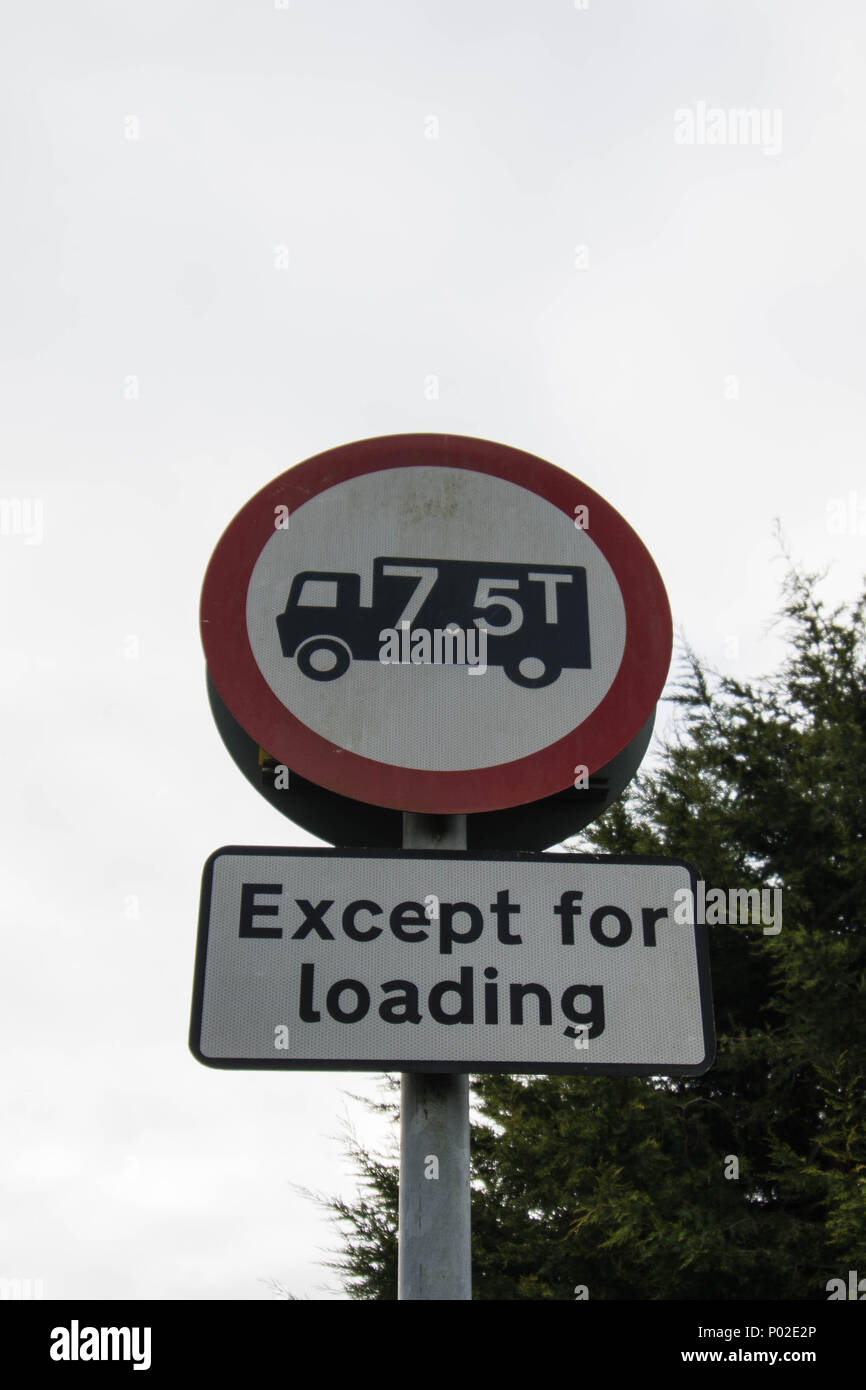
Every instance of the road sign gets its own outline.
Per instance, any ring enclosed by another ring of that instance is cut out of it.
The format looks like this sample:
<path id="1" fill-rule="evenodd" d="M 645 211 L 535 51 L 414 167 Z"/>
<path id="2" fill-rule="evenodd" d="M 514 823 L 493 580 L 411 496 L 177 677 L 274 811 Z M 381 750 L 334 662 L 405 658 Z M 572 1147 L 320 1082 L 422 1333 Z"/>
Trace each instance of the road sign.
<path id="1" fill-rule="evenodd" d="M 203 880 L 190 1047 L 201 1062 L 218 1067 L 484 1072 L 701 1074 L 712 1064 L 714 1047 L 705 927 L 681 924 L 679 906 L 695 901 L 696 873 L 678 860 L 556 854 L 473 855 L 461 853 L 229 847 L 210 855 Z"/>
<path id="2" fill-rule="evenodd" d="M 672 636 L 670 612 L 660 575 L 640 540 L 617 512 L 584 483 L 541 459 L 488 441 L 445 435 L 405 435 L 361 441 L 312 458 L 273 481 L 243 508 L 218 543 L 205 578 L 200 611 L 209 676 L 234 721 L 279 763 L 338 795 L 386 808 L 447 814 L 489 812 L 530 803 L 582 784 L 635 740 L 652 715 L 668 671 Z"/>

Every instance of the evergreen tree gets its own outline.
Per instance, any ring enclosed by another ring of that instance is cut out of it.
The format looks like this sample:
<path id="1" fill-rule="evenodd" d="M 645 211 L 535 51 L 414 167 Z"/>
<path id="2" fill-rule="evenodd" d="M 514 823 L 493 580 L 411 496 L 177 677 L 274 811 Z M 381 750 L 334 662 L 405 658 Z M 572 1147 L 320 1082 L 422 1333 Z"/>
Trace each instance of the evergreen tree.
<path id="1" fill-rule="evenodd" d="M 866 693 L 863 621 L 866 599 L 828 613 L 816 594 L 817 577 L 792 570 L 784 587 L 783 613 L 790 643 L 779 673 L 755 683 L 713 674 L 687 649 L 674 699 L 679 707 L 677 726 L 655 770 L 638 776 L 625 797 L 583 835 L 579 848 L 612 853 L 659 854 L 690 860 L 709 887 L 782 889 L 783 923 L 779 934 L 764 933 L 762 920 L 709 926 L 718 1055 L 714 1066 L 701 1077 L 665 1078 L 482 1075 L 472 1083 L 480 1118 L 473 1125 L 473 1286 L 478 1299 L 574 1299 L 585 1287 L 591 1299 L 824 1299 L 827 1279 L 866 1269 L 866 856 L 863 770 L 866 766 Z M 397 1173 L 394 1163 L 355 1150 L 368 1193 L 356 1203 L 327 1203 L 344 1226 L 344 1255 L 335 1264 L 353 1298 L 396 1298 Z"/>
<path id="2" fill-rule="evenodd" d="M 399 1190 L 399 1171 L 397 1162 L 369 1154 L 353 1137 L 348 1144 L 348 1155 L 356 1164 L 364 1191 L 354 1202 L 349 1203 L 339 1199 L 325 1199 L 324 1204 L 337 1222 L 345 1223 L 349 1232 L 342 1257 L 327 1266 L 338 1273 L 350 1299 L 396 1300 L 398 1295 L 397 1268 L 397 1249 Z M 397 1107 L 384 1104 L 372 1108 L 395 1112 Z"/>

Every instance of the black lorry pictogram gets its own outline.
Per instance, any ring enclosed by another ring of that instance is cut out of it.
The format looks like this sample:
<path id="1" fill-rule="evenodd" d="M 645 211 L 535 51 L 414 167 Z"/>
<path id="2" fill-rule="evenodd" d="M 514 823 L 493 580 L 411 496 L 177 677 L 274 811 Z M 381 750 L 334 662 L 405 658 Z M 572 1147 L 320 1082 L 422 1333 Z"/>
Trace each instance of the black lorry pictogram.
<path id="1" fill-rule="evenodd" d="M 584 567 L 384 557 L 374 559 L 371 604 L 361 606 L 361 576 L 355 572 L 303 571 L 293 578 L 285 611 L 275 618 L 284 657 L 296 657 L 299 669 L 309 678 L 320 681 L 336 680 L 348 670 L 352 660 L 379 661 L 382 647 L 381 631 L 408 625 L 409 631 L 486 628 L 486 664 L 503 667 L 506 675 L 519 686 L 538 688 L 552 684 L 564 669 L 587 669 L 591 665 L 586 576 Z"/>

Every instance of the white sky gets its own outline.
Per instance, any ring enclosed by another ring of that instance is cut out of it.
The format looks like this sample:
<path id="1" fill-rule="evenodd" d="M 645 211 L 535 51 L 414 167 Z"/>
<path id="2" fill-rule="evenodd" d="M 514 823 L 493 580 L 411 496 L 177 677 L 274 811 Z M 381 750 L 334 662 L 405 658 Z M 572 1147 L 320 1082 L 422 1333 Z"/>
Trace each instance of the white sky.
<path id="1" fill-rule="evenodd" d="M 345 1093 L 377 1090 L 372 1076 L 208 1071 L 191 1058 L 186 1041 L 201 864 L 219 844 L 313 843 L 249 788 L 222 747 L 207 706 L 196 610 L 206 562 L 226 523 L 262 484 L 315 452 L 373 434 L 438 429 L 501 440 L 574 471 L 623 513 L 655 556 L 679 627 L 710 662 L 741 676 L 771 668 L 782 649 L 767 633 L 784 567 L 771 531 L 778 515 L 795 556 L 812 568 L 833 564 L 826 595 L 847 600 L 859 590 L 866 530 L 862 325 L 866 314 L 862 169 L 866 122 L 866 19 L 856 0 L 710 2 L 451 0 L 288 0 L 154 0 L 153 4 L 44 1 L 6 14 L 0 46 L 2 497 L 42 508 L 42 534 L 17 534 L 11 509 L 0 542 L 4 606 L 0 648 L 5 816 L 0 864 L 4 929 L 0 1276 L 42 1278 L 49 1298 L 272 1298 L 266 1278 L 313 1298 L 330 1279 L 319 1263 L 335 1236 L 295 1185 L 348 1194 L 354 1186 L 337 1134 L 344 1111 L 371 1137 L 378 1129 Z M 780 112 L 782 144 L 677 144 L 675 112 L 700 106 Z M 852 494 L 864 531 L 830 532 L 828 508 Z"/>

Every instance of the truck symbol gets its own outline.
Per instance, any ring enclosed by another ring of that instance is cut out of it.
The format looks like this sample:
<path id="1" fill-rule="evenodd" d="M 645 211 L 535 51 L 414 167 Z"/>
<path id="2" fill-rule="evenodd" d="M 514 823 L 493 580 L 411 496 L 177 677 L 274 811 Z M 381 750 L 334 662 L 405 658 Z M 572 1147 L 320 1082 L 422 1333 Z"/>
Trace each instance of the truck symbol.
<path id="1" fill-rule="evenodd" d="M 432 631 L 450 626 L 467 630 L 473 625 L 487 631 L 487 665 L 501 666 L 510 680 L 521 687 L 540 688 L 552 684 L 564 669 L 587 669 L 591 666 L 586 576 L 584 567 L 382 557 L 374 558 L 371 595 L 362 603 L 360 573 L 304 570 L 293 578 L 285 610 L 275 618 L 284 657 L 295 657 L 300 671 L 312 680 L 331 681 L 343 676 L 354 660 L 379 661 L 382 629 L 399 629 L 400 625 Z"/>

